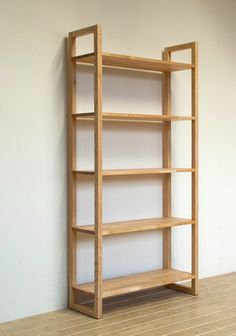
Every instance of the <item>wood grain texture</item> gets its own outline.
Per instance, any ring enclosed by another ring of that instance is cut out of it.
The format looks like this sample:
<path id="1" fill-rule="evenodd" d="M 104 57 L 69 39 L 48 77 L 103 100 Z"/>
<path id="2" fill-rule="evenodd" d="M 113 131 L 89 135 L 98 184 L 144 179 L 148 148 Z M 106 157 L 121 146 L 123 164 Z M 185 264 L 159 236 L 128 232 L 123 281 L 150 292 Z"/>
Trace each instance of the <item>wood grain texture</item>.
<path id="1" fill-rule="evenodd" d="M 186 50 L 190 49 L 191 51 L 194 46 L 196 42 L 188 42 L 190 43 L 186 43 L 178 45 L 167 47 L 165 48 L 165 52 L 170 53 L 180 51 Z M 195 64 L 194 62 L 193 62 L 191 62 L 194 68 Z"/>
<path id="2" fill-rule="evenodd" d="M 171 123 L 164 123 L 162 130 L 162 159 L 163 169 L 167 167 L 170 169 L 171 165 Z M 162 110 L 163 116 L 171 116 L 171 72 L 164 72 L 162 82 Z M 166 174 L 163 176 L 162 189 L 162 213 L 163 217 L 171 217 L 171 174 Z M 170 227 L 163 230 L 163 267 L 169 269 L 171 268 L 171 227 Z M 170 54 L 167 52 L 163 52 L 163 60 L 170 61 Z"/>
<path id="3" fill-rule="evenodd" d="M 192 203 L 192 219 L 196 225 L 192 225 L 191 241 L 192 251 L 192 260 L 191 264 L 192 272 L 196 277 L 192 280 L 191 291 L 192 294 L 197 295 L 198 293 L 198 43 L 196 42 L 189 43 L 173 46 L 165 48 L 164 55 L 163 57 L 170 60 L 172 52 L 178 52 L 184 50 L 190 50 L 191 54 L 191 62 L 193 66 L 191 70 L 191 116 L 193 117 L 192 122 L 192 166 L 193 171 L 192 178 L 192 189 L 191 193 Z M 165 99 L 167 99 L 165 92 L 166 92 L 165 84 L 166 80 L 166 76 L 170 76 L 170 73 L 164 73 L 163 96 L 164 107 L 165 106 Z M 174 285 L 172 287 L 177 290 L 181 290 L 186 291 L 186 289 L 181 287 L 182 286 Z M 168 124 L 164 123 L 164 129 L 168 128 Z M 169 175 L 164 177 L 168 179 Z M 169 106 L 167 101 L 166 106 Z M 163 200 L 165 204 L 164 198 L 163 194 Z"/>
<path id="4" fill-rule="evenodd" d="M 68 150 L 69 154 L 69 161 L 68 165 L 69 171 L 69 293 L 69 304 L 71 308 L 87 314 L 96 318 L 100 318 L 102 314 L 102 57 L 101 28 L 99 25 L 93 26 L 69 33 L 68 64 L 68 130 L 69 146 Z M 76 112 L 76 63 L 72 60 L 76 52 L 76 38 L 89 34 L 94 34 L 94 144 L 94 160 L 95 164 L 94 169 L 94 188 L 95 216 L 94 221 L 95 225 L 94 244 L 94 307 L 84 307 L 79 303 L 80 295 L 74 291 L 73 287 L 78 276 L 76 255 L 77 231 L 73 230 L 73 227 L 76 226 L 76 175 L 73 173 L 76 169 L 77 164 L 75 147 L 76 141 L 76 119 L 72 117 Z"/>
<path id="5" fill-rule="evenodd" d="M 133 232 L 147 231 L 161 229 L 169 227 L 190 224 L 195 223 L 190 219 L 179 218 L 171 217 L 170 218 L 166 217 L 161 217 L 159 218 L 150 218 L 135 220 L 124 221 L 108 223 L 103 223 L 103 236 L 121 234 Z M 82 226 L 75 226 L 73 229 L 79 232 L 91 234 L 95 234 L 95 229 L 94 225 L 86 225 Z"/>
<path id="6" fill-rule="evenodd" d="M 111 279 L 103 280 L 103 298 L 105 298 L 124 294 L 142 290 L 147 289 L 153 288 L 175 282 L 180 281 L 192 279 L 193 275 L 190 273 L 180 271 L 171 269 L 162 269 L 153 271 L 136 274 L 123 277 L 115 278 Z M 77 288 L 80 290 L 91 294 L 94 293 L 94 283 L 90 283 L 74 286 L 75 290 Z"/>
<path id="7" fill-rule="evenodd" d="M 102 174 L 104 177 L 109 176 L 118 176 L 137 175 L 149 175 L 162 174 L 183 173 L 190 173 L 194 172 L 194 169 L 190 168 L 139 168 L 137 169 L 114 169 L 104 170 L 103 169 Z M 94 171 L 90 170 L 74 170 L 73 172 L 74 174 L 83 175 L 94 175 L 95 173 Z"/>
<path id="8" fill-rule="evenodd" d="M 76 124 L 73 118 L 72 119 L 72 114 L 76 112 L 76 68 L 71 59 L 72 56 L 75 55 L 76 49 L 76 44 L 75 39 L 70 33 L 68 37 L 67 54 L 68 52 L 67 61 L 67 80 L 68 78 L 67 87 L 68 91 L 67 106 L 67 132 L 68 138 L 67 142 L 68 150 L 68 233 L 68 271 L 69 293 L 69 306 L 71 306 L 74 300 L 73 290 L 73 286 L 76 282 L 76 236 L 76 232 L 71 229 L 76 223 L 76 180 L 74 175 L 72 172 L 76 166 L 76 162 L 75 157 L 76 147 L 75 130 Z"/>
<path id="9" fill-rule="evenodd" d="M 178 121 L 188 121 L 195 120 L 195 117 L 191 116 L 185 116 L 163 115 L 158 115 L 144 114 L 122 113 L 107 112 L 103 112 L 102 117 L 103 121 L 121 121 L 126 122 L 124 121 L 133 122 L 146 122 L 150 123 Z M 73 115 L 73 117 L 79 120 L 94 120 L 94 113 L 90 112 L 86 113 L 78 113 Z"/>
<path id="10" fill-rule="evenodd" d="M 94 30 L 96 29 L 96 25 L 93 25 L 93 26 L 82 28 L 78 30 L 71 32 L 71 36 L 74 38 L 83 36 L 91 34 L 94 34 Z M 73 58 L 77 56 L 75 55 L 73 55 Z M 94 53 L 93 54 L 94 56 Z"/>
<path id="11" fill-rule="evenodd" d="M 94 313 L 96 318 L 101 318 L 102 314 L 102 294 L 103 290 L 102 281 L 102 258 L 103 242 L 102 227 L 103 223 L 102 216 L 102 190 L 103 186 L 102 161 L 102 129 L 103 131 L 102 122 L 102 34 L 100 25 L 96 25 L 94 31 L 94 55 L 95 53 L 94 62 L 94 109 L 95 113 L 94 134 L 94 146 L 95 178 L 95 192 L 94 197 L 95 205 L 94 203 L 95 215 L 95 228 L 94 271 L 94 276 L 95 280 L 94 285 Z"/>
<path id="12" fill-rule="evenodd" d="M 194 173 L 192 175 L 192 219 L 195 221 L 196 225 L 192 226 L 192 271 L 196 277 L 192 282 L 193 290 L 193 294 L 196 295 L 198 294 L 198 44 L 193 42 L 192 51 L 192 62 L 195 66 L 194 71 L 193 69 L 191 75 L 192 97 L 192 116 L 196 118 L 192 124 L 192 168 L 194 169 Z"/>
<path id="13" fill-rule="evenodd" d="M 103 66 L 115 67 L 122 68 L 140 70 L 147 71 L 164 72 L 168 72 L 192 69 L 194 66 L 191 64 L 182 63 L 178 62 L 173 62 L 166 60 L 162 60 L 147 58 L 116 54 L 108 53 L 102 53 L 102 60 Z M 94 53 L 87 54 L 73 57 L 73 60 L 78 63 L 94 64 Z"/>

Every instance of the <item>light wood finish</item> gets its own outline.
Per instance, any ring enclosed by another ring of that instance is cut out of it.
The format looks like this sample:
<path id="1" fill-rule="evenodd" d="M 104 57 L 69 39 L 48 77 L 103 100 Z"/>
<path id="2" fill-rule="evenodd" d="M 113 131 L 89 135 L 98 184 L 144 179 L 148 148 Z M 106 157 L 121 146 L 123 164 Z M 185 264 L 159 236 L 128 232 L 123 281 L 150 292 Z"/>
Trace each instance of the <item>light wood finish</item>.
<path id="1" fill-rule="evenodd" d="M 163 167 L 171 168 L 171 123 L 164 123 L 162 133 L 162 161 Z M 162 82 L 162 108 L 164 116 L 171 116 L 171 72 L 164 72 Z M 162 200 L 162 213 L 163 217 L 171 217 L 171 174 L 165 174 L 163 177 L 163 182 L 162 191 L 163 195 Z M 163 230 L 163 267 L 171 270 L 171 227 L 170 227 Z M 163 52 L 163 59 L 170 62 L 170 56 L 168 52 Z"/>
<path id="2" fill-rule="evenodd" d="M 162 336 L 166 335 L 195 336 L 232 336 L 236 334 L 236 304 L 235 300 L 236 288 L 236 273 L 232 273 L 210 278 L 199 280 L 199 287 L 200 295 L 197 297 L 162 287 L 152 290 L 142 291 L 120 297 L 116 297 L 104 300 L 104 318 L 102 321 L 89 318 L 88 316 L 66 309 L 33 316 L 5 323 L 0 324 L 0 335 L 5 336 L 37 336 L 41 335 L 50 336 L 78 336 L 117 335 L 115 336 L 147 335 Z"/>
<path id="3" fill-rule="evenodd" d="M 192 62 L 195 66 L 194 71 L 193 68 L 191 73 L 192 91 L 192 116 L 196 118 L 192 124 L 192 168 L 196 171 L 192 175 L 192 219 L 196 222 L 196 226 L 192 226 L 192 272 L 196 275 L 196 279 L 192 280 L 193 294 L 196 295 L 198 294 L 198 43 L 192 43 Z"/>
<path id="4" fill-rule="evenodd" d="M 171 217 L 170 218 L 166 217 L 161 217 L 159 218 L 151 218 L 135 220 L 124 221 L 109 223 L 103 223 L 103 236 L 121 234 L 125 233 L 145 231 L 161 229 L 169 227 L 190 224 L 195 224 L 191 219 L 187 219 Z M 94 225 L 85 225 L 83 226 L 75 226 L 74 229 L 79 232 L 90 234 L 95 234 L 95 229 Z"/>
<path id="5" fill-rule="evenodd" d="M 179 284 L 170 284 L 165 287 L 169 288 L 179 291 L 189 294 L 192 294 L 192 287 L 188 286 L 186 286 Z"/>
<path id="6" fill-rule="evenodd" d="M 103 53 L 102 58 L 103 66 L 115 67 L 122 68 L 140 70 L 146 71 L 165 72 L 169 72 L 191 69 L 195 66 L 191 64 L 182 63 L 178 62 L 172 62 L 165 60 L 152 59 L 148 58 L 138 57 L 123 55 L 108 53 Z M 73 60 L 78 63 L 94 64 L 94 53 L 90 53 L 84 55 L 73 57 Z"/>
<path id="7" fill-rule="evenodd" d="M 67 100 L 68 107 L 67 116 L 68 138 L 67 144 L 68 146 L 68 225 L 69 229 L 68 240 L 68 265 L 69 299 L 69 307 L 71 307 L 73 303 L 74 299 L 73 290 L 73 286 L 76 282 L 76 232 L 72 230 L 76 223 L 76 181 L 75 177 L 72 172 L 76 168 L 75 157 L 76 149 L 75 132 L 75 128 L 76 124 L 71 115 L 76 112 L 76 68 L 74 64 L 71 60 L 71 56 L 75 55 L 76 49 L 76 45 L 75 38 L 69 33 L 67 50 L 68 54 L 68 82 L 67 86 L 68 90 L 68 102 Z"/>
<path id="8" fill-rule="evenodd" d="M 140 122 L 157 123 L 161 122 L 180 121 L 188 121 L 195 120 L 195 117 L 191 116 L 183 116 L 165 115 L 161 115 L 139 114 L 118 113 L 108 112 L 104 112 L 103 111 L 102 116 L 103 121 L 119 121 Z M 94 113 L 90 112 L 87 113 L 78 113 L 73 115 L 76 119 L 81 120 L 94 120 Z"/>
<path id="9" fill-rule="evenodd" d="M 180 172 L 186 173 L 191 172 L 189 173 L 194 172 L 194 169 L 190 168 L 140 168 L 136 169 L 117 169 L 103 170 L 102 173 L 103 176 L 117 176 L 138 175 L 149 175 L 164 174 L 168 174 Z M 74 170 L 73 172 L 74 174 L 83 175 L 94 175 L 95 173 L 94 171 L 88 170 Z"/>
<path id="10" fill-rule="evenodd" d="M 188 280 L 193 278 L 193 275 L 189 273 L 176 270 L 168 269 L 163 269 L 147 272 L 121 277 L 111 279 L 103 280 L 103 298 L 111 297 L 124 294 L 133 292 L 165 285 L 171 283 L 179 281 Z M 79 285 L 74 287 L 75 289 L 77 288 L 82 291 L 92 294 L 94 293 L 94 285 L 95 284 L 91 283 Z"/>
<path id="11" fill-rule="evenodd" d="M 97 29 L 97 25 L 93 25 L 93 26 L 83 28 L 76 31 L 74 31 L 70 33 L 73 38 L 79 37 L 87 35 L 94 34 L 95 30 Z M 74 54 L 72 57 L 76 57 Z M 95 54 L 94 52 L 93 55 Z"/>
<path id="12" fill-rule="evenodd" d="M 192 225 L 192 264 L 192 272 L 195 276 L 191 283 L 191 292 L 194 296 L 198 294 L 198 46 L 197 42 L 188 43 L 165 48 L 163 55 L 164 58 L 170 60 L 171 58 L 171 53 L 180 51 L 190 49 L 191 53 L 191 61 L 194 66 L 191 70 L 191 115 L 194 119 L 192 121 L 192 167 L 193 171 L 192 178 L 192 219 L 196 225 Z M 165 86 L 167 85 L 167 78 L 170 78 L 171 74 L 169 73 L 164 73 L 163 91 L 165 92 L 163 98 L 163 106 L 165 112 L 165 105 L 168 112 L 170 109 L 170 103 L 165 101 L 165 99 L 167 100 L 170 95 L 166 93 L 167 89 Z M 171 241 L 171 237 L 164 238 L 164 260 L 168 253 L 168 247 L 170 252 Z M 186 288 L 178 285 L 173 285 L 174 289 L 186 291 Z M 171 127 L 171 125 L 165 122 L 163 135 L 165 138 L 165 128 Z M 163 203 L 165 207 L 165 198 L 163 194 Z M 165 179 L 172 178 L 165 174 Z M 165 155 L 165 151 L 163 149 L 163 155 Z M 165 240 L 169 241 L 165 245 Z M 171 151 L 167 149 L 167 153 Z M 165 161 L 165 167 L 167 164 Z M 163 211 L 163 216 L 165 213 Z M 165 253 L 165 249 L 167 250 Z M 164 156 L 163 161 L 164 163 Z"/>
<path id="13" fill-rule="evenodd" d="M 72 303 L 70 308 L 71 308 L 77 311 L 90 316 L 96 318 L 97 318 L 97 315 L 95 315 L 94 309 L 91 308 L 81 304 Z"/>
<path id="14" fill-rule="evenodd" d="M 95 173 L 95 254 L 94 258 L 95 262 L 95 275 L 94 292 L 95 296 L 94 301 L 94 310 L 96 319 L 102 317 L 102 293 L 103 289 L 102 284 L 102 40 L 101 25 L 96 25 L 94 33 L 94 48 L 95 52 L 94 67 L 94 101 L 95 119 L 94 142 Z"/>
<path id="15" fill-rule="evenodd" d="M 192 51 L 192 49 L 194 46 L 196 42 L 188 42 L 190 43 L 186 43 L 178 45 L 167 47 L 165 48 L 165 52 L 168 53 L 170 53 L 180 51 L 191 49 L 189 50 Z M 192 59 L 192 62 L 193 66 L 196 66 L 195 61 L 194 63 Z"/>
<path id="16" fill-rule="evenodd" d="M 102 52 L 101 29 L 100 25 L 93 26 L 69 33 L 68 64 L 68 127 L 69 161 L 68 165 L 69 181 L 69 186 L 68 190 L 69 198 L 69 290 L 70 294 L 69 303 L 69 307 L 87 314 L 93 317 L 100 318 L 102 314 L 102 224 Z M 75 148 L 76 140 L 76 133 L 75 131 L 76 121 L 73 117 L 76 112 L 76 65 L 73 60 L 76 50 L 76 38 L 89 34 L 94 34 L 94 126 L 94 149 L 95 165 L 94 169 L 95 207 L 95 216 L 94 220 L 95 224 L 94 247 L 94 276 L 95 280 L 94 285 L 94 308 L 85 308 L 76 302 L 77 298 L 73 288 L 76 282 L 77 276 L 76 248 L 77 238 L 76 231 L 72 229 L 76 224 L 76 175 L 73 173 L 76 168 L 76 152 Z"/>
<path id="17" fill-rule="evenodd" d="M 178 291 L 196 295 L 198 291 L 198 172 L 198 108 L 197 104 L 198 98 L 198 67 L 197 44 L 194 42 L 166 48 L 163 53 L 162 60 L 105 53 L 102 52 L 102 34 L 100 25 L 95 25 L 69 33 L 68 44 L 68 161 L 69 241 L 69 306 L 73 309 L 96 318 L 101 318 L 103 311 L 103 299 L 112 296 L 131 293 L 137 291 L 141 291 L 163 285 L 167 285 Z M 154 123 L 162 123 L 163 141 L 163 162 L 161 168 L 107 169 L 103 169 L 102 160 L 102 143 L 103 121 Z M 161 173 L 163 184 L 163 206 L 162 217 L 109 223 L 103 223 L 102 208 L 102 201 L 103 177 L 156 175 Z M 163 77 L 162 94 L 163 106 L 161 115 L 102 112 L 102 70 L 103 66 L 122 68 L 133 70 L 161 72 Z M 103 281 L 102 267 L 103 257 L 102 253 L 103 247 L 103 236 L 145 231 L 163 229 L 163 269 Z M 173 168 L 171 162 L 171 126 L 173 121 L 191 121 L 192 129 L 192 165 L 188 168 Z M 171 228 L 174 226 L 190 224 L 192 228 L 192 270 L 188 273 L 171 269 Z M 180 172 L 192 174 L 192 219 L 172 218 L 171 209 L 171 174 Z M 171 114 L 171 73 L 180 70 L 190 70 L 192 75 L 192 113 L 188 116 L 175 116 Z M 76 207 L 76 186 L 77 176 L 83 175 L 93 176 L 94 188 L 94 225 L 81 226 L 76 221 L 77 216 Z M 81 67 L 75 67 L 77 63 L 94 65 L 94 105 L 93 112 L 79 113 L 76 108 L 76 72 Z M 90 170 L 81 169 L 81 164 L 76 161 L 76 124 L 85 120 L 92 120 L 94 127 L 94 168 Z M 90 234 L 94 240 L 94 281 L 89 284 L 77 285 L 80 281 L 77 269 L 76 253 L 77 239 L 80 238 L 79 232 Z M 76 55 L 76 42 L 81 37 L 92 33 L 94 37 L 94 52 L 84 55 Z M 171 62 L 171 53 L 186 49 L 190 49 L 192 55 L 191 64 Z M 191 287 L 177 283 L 185 280 L 191 280 Z"/>

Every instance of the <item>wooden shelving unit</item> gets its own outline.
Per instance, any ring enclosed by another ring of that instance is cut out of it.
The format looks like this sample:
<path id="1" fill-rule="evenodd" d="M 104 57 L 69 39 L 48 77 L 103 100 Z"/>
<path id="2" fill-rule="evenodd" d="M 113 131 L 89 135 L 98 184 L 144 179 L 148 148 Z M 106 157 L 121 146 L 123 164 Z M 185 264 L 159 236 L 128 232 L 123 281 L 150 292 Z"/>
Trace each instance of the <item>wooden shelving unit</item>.
<path id="1" fill-rule="evenodd" d="M 196 295 L 198 291 L 198 50 L 196 42 L 189 43 L 165 48 L 161 60 L 106 53 L 102 53 L 102 37 L 100 24 L 69 33 L 68 43 L 68 178 L 69 238 L 69 306 L 73 309 L 97 318 L 102 316 L 103 299 L 165 285 L 174 289 Z M 125 122 L 162 123 L 163 167 L 140 169 L 114 169 L 104 170 L 102 166 L 102 141 L 103 123 L 107 121 L 111 122 L 120 121 Z M 107 223 L 103 223 L 102 216 L 102 199 L 103 179 L 108 177 L 136 175 L 149 175 L 152 174 L 161 174 L 163 188 L 163 208 L 162 217 Z M 135 71 L 144 71 L 161 72 L 163 79 L 162 93 L 163 109 L 161 115 L 102 112 L 102 67 L 126 68 Z M 130 233 L 162 229 L 163 233 L 163 269 L 116 278 L 103 280 L 102 265 L 103 236 Z M 190 121 L 192 126 L 192 164 L 190 168 L 173 168 L 171 164 L 171 124 L 176 121 Z M 171 265 L 171 227 L 191 224 L 192 232 L 192 264 L 191 273 L 173 269 Z M 192 174 L 192 218 L 176 218 L 171 215 L 171 175 L 179 172 Z M 190 116 L 175 116 L 171 114 L 171 72 L 185 70 L 191 71 L 192 108 Z M 91 175 L 94 179 L 95 201 L 95 213 L 94 224 L 82 226 L 76 222 L 76 178 L 81 175 Z M 76 164 L 76 131 L 77 123 L 88 119 L 94 123 L 94 170 L 80 170 Z M 85 113 L 79 113 L 76 108 L 76 64 L 88 64 L 94 67 L 94 111 Z M 94 283 L 77 284 L 76 243 L 80 233 L 86 234 L 94 240 L 95 251 L 94 260 Z M 94 53 L 76 56 L 76 41 L 79 37 L 93 33 L 94 39 Z M 171 53 L 187 49 L 191 51 L 191 64 L 171 61 Z M 179 281 L 191 280 L 191 286 L 179 285 Z"/>

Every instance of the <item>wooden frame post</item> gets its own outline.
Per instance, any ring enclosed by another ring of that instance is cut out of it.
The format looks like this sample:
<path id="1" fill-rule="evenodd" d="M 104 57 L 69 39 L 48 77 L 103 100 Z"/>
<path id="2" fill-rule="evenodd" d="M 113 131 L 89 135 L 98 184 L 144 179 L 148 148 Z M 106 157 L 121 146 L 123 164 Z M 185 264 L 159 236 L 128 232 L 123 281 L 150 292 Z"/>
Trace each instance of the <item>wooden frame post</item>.
<path id="1" fill-rule="evenodd" d="M 162 132 L 162 164 L 164 168 L 171 168 L 171 122 L 164 122 Z M 171 115 L 171 72 L 163 72 L 162 89 L 162 97 L 163 115 Z M 171 174 L 163 174 L 163 184 L 162 188 L 163 196 L 163 217 L 171 217 Z M 170 269 L 171 267 L 171 227 L 163 229 L 163 268 Z M 170 60 L 170 53 L 165 51 L 162 55 L 162 59 L 168 61 Z"/>
<path id="2" fill-rule="evenodd" d="M 102 46 L 101 25 L 97 25 L 85 28 L 69 33 L 68 42 L 68 154 L 68 205 L 69 211 L 68 215 L 69 219 L 69 307 L 99 319 L 102 315 L 102 225 Z M 76 294 L 80 293 L 76 288 L 77 277 L 76 256 L 77 231 L 73 229 L 77 225 L 76 220 L 76 174 L 72 173 L 77 170 L 76 163 L 76 119 L 72 117 L 77 113 L 76 108 L 76 63 L 73 58 L 76 56 L 76 38 L 89 34 L 94 34 L 94 112 L 95 116 L 94 121 L 94 169 L 95 173 L 94 188 L 95 220 L 94 251 L 94 307 L 93 309 L 85 305 L 78 304 Z"/>
<path id="3" fill-rule="evenodd" d="M 67 100 L 68 108 L 67 118 L 68 136 L 68 203 L 68 212 L 69 234 L 68 236 L 69 240 L 68 256 L 69 260 L 68 265 L 69 297 L 69 307 L 72 307 L 74 302 L 74 292 L 73 287 L 76 283 L 76 246 L 77 236 L 76 232 L 72 230 L 72 227 L 76 225 L 76 177 L 73 173 L 73 170 L 76 169 L 76 164 L 75 160 L 76 156 L 76 121 L 72 118 L 72 114 L 76 112 L 76 64 L 72 61 L 72 57 L 76 55 L 76 40 L 70 32 L 68 39 L 68 43 L 67 50 L 68 55 L 67 59 L 68 65 L 68 74 L 67 72 L 68 80 L 67 86 L 68 92 L 68 102 Z"/>
<path id="4" fill-rule="evenodd" d="M 191 71 L 191 80 L 192 102 L 191 100 L 192 108 L 192 116 L 196 118 L 192 122 L 192 167 L 195 171 L 192 174 L 192 219 L 196 222 L 192 227 L 192 272 L 195 276 L 195 279 L 192 280 L 192 290 L 194 295 L 198 295 L 198 45 L 196 42 L 192 44 L 191 52 L 192 62 L 195 66 Z"/>
<path id="5" fill-rule="evenodd" d="M 102 315 L 102 243 L 103 239 L 102 232 L 102 184 L 103 180 L 102 175 L 102 43 L 101 26 L 96 24 L 94 35 L 94 103 L 95 121 L 94 128 L 95 126 L 94 146 L 95 168 L 95 267 L 94 296 L 95 304 L 94 302 L 95 317 L 99 319 Z"/>
<path id="6" fill-rule="evenodd" d="M 192 245 L 191 256 L 191 272 L 194 276 L 191 282 L 191 287 L 177 284 L 173 284 L 166 286 L 168 287 L 191 294 L 196 295 L 198 294 L 198 42 L 192 42 L 184 44 L 173 46 L 164 49 L 164 57 L 169 57 L 169 61 L 171 58 L 171 53 L 174 52 L 190 49 L 191 51 L 191 62 L 193 66 L 191 70 L 191 116 L 193 117 L 192 122 L 192 161 L 192 189 L 191 193 L 192 203 L 192 219 L 193 223 L 191 226 L 191 241 Z M 163 114 L 166 108 L 168 112 L 168 95 L 166 85 L 166 74 L 165 72 L 163 82 Z M 168 257 L 170 238 L 166 233 L 166 237 L 164 234 L 164 249 L 163 253 L 166 253 L 163 259 L 165 263 Z M 163 198 L 163 205 L 165 208 L 166 201 L 164 197 L 166 192 L 168 196 L 168 191 L 164 191 Z M 167 131 L 164 127 L 163 134 Z M 163 217 L 165 213 L 163 207 Z M 166 148 L 163 144 L 163 150 Z M 163 139 L 164 145 L 166 140 Z M 165 154 L 163 152 L 163 159 Z"/>

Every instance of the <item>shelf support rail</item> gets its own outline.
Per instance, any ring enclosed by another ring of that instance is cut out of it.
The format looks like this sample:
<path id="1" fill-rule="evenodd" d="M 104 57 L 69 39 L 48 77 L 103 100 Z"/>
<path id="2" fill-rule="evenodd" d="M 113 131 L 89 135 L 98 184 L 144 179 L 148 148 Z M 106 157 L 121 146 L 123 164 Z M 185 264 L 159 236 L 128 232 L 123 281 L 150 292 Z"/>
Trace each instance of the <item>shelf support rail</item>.
<path id="1" fill-rule="evenodd" d="M 191 193 L 192 203 L 192 219 L 195 223 L 191 225 L 192 230 L 191 237 L 192 246 L 191 251 L 192 267 L 191 271 L 194 277 L 191 281 L 191 287 L 175 284 L 169 285 L 167 286 L 180 291 L 187 292 L 197 296 L 198 292 L 198 42 L 192 42 L 184 44 L 178 45 L 165 48 L 163 54 L 163 60 L 171 60 L 171 53 L 190 49 L 191 55 L 191 62 L 194 66 L 191 70 L 191 114 L 193 118 L 192 123 L 191 138 L 192 136 L 192 169 L 194 170 L 192 173 L 192 189 Z M 163 114 L 171 114 L 171 74 L 165 72 L 163 75 Z M 169 168 L 171 161 L 170 153 L 171 129 L 171 123 L 165 123 L 163 130 L 163 165 Z M 164 176 L 163 185 L 163 216 L 171 215 L 171 176 Z M 163 265 L 166 269 L 171 267 L 171 229 L 164 229 L 163 244 Z"/>
<path id="2" fill-rule="evenodd" d="M 68 154 L 68 186 L 69 228 L 69 307 L 92 316 L 99 319 L 102 315 L 102 225 L 102 34 L 100 25 L 96 25 L 71 32 L 68 37 Z M 76 121 L 72 115 L 76 113 L 76 63 L 72 60 L 76 55 L 76 39 L 89 34 L 93 34 L 94 38 L 94 109 L 95 113 L 94 126 L 94 169 L 95 173 L 94 180 L 95 228 L 94 243 L 94 301 L 93 308 L 77 303 L 79 293 L 74 288 L 77 281 L 76 250 L 77 238 L 75 230 L 71 229 L 76 225 L 76 178 L 73 172 L 76 168 Z"/>

